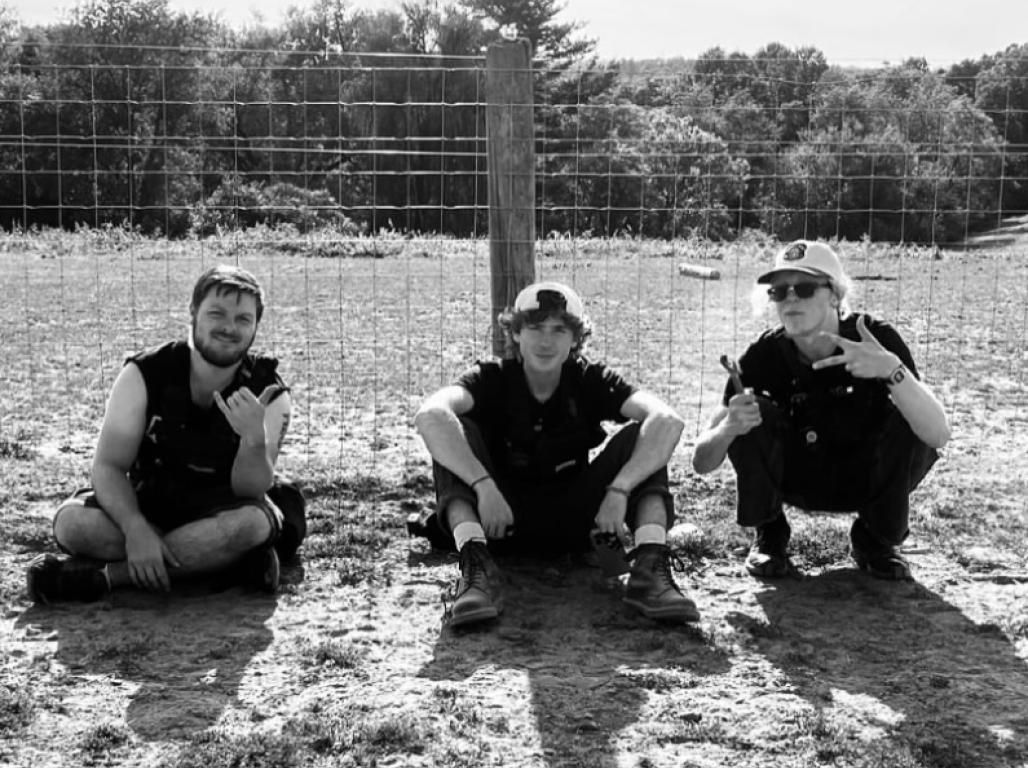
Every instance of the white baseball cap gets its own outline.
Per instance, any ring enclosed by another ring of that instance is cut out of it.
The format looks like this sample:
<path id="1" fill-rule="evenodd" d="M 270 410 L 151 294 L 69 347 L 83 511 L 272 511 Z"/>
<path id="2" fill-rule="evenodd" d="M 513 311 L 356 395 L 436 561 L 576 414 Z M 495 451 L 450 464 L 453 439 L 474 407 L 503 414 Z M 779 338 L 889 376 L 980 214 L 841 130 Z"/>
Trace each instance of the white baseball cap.
<path id="1" fill-rule="evenodd" d="M 843 271 L 839 258 L 831 248 L 823 243 L 804 240 L 797 240 L 785 246 L 776 256 L 774 268 L 758 277 L 756 283 L 770 283 L 775 275 L 782 272 L 795 271 L 818 276 L 828 276 L 834 284 L 839 284 L 842 280 Z"/>
<path id="2" fill-rule="evenodd" d="M 574 290 L 563 284 L 551 281 L 534 283 L 524 288 L 517 296 L 514 303 L 514 312 L 524 312 L 542 309 L 564 312 L 577 319 L 583 319 L 584 309 L 582 300 Z"/>

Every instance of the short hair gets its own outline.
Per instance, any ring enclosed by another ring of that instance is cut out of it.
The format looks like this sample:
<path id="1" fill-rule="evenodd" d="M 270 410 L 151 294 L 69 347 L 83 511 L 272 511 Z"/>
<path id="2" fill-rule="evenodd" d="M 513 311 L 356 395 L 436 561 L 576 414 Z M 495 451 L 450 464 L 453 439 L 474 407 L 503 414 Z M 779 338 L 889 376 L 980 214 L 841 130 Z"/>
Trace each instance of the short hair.
<path id="1" fill-rule="evenodd" d="M 237 266 L 229 265 L 217 265 L 206 270 L 198 279 L 193 289 L 189 310 L 191 315 L 195 315 L 199 306 L 211 290 L 215 290 L 217 296 L 230 293 L 253 295 L 256 301 L 256 321 L 260 322 L 264 308 L 264 295 L 263 290 L 253 274 Z"/>
<path id="2" fill-rule="evenodd" d="M 579 317 L 564 311 L 553 309 L 535 309 L 526 311 L 508 311 L 500 314 L 497 319 L 501 328 L 505 333 L 505 357 L 513 358 L 517 356 L 518 347 L 513 338 L 514 334 L 518 334 L 526 325 L 542 323 L 551 318 L 555 318 L 571 329 L 574 339 L 571 350 L 571 356 L 582 354 L 593 330 L 591 322 L 586 314 Z"/>

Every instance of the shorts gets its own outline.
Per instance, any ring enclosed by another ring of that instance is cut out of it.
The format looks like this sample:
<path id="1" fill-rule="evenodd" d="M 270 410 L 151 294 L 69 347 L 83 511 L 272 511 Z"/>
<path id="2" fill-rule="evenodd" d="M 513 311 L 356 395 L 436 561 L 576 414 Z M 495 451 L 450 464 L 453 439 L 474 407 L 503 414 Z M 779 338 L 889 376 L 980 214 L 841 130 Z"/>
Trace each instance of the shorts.
<path id="1" fill-rule="evenodd" d="M 148 521 L 163 534 L 199 520 L 212 517 L 223 511 L 244 506 L 254 506 L 263 511 L 271 525 L 271 533 L 265 545 L 273 545 L 284 563 L 292 561 L 306 533 L 305 500 L 299 488 L 291 482 L 278 479 L 263 498 L 244 498 L 236 496 L 228 489 L 211 490 L 191 502 L 156 503 L 142 495 L 139 500 L 141 512 Z M 91 486 L 79 489 L 62 504 L 61 508 L 74 504 L 103 510 Z"/>

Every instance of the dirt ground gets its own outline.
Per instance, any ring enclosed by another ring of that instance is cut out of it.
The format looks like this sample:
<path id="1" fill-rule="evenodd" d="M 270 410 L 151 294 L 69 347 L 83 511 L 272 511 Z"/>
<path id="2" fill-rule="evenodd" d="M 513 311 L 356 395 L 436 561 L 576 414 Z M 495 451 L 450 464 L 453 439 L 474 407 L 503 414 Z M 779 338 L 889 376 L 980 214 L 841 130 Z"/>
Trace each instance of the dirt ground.
<path id="1" fill-rule="evenodd" d="M 667 626 L 636 618 L 620 604 L 620 585 L 583 561 L 503 562 L 507 609 L 496 624 L 457 633 L 442 626 L 443 602 L 458 573 L 455 560 L 405 536 L 404 518 L 432 502 L 425 457 L 392 462 L 389 450 L 408 451 L 410 434 L 373 433 L 381 466 L 404 464 L 404 477 L 352 479 L 363 460 L 346 454 L 310 488 L 310 533 L 299 564 L 285 569 L 283 589 L 274 596 L 196 588 L 158 597 L 123 591 L 96 605 L 30 606 L 23 593 L 24 567 L 38 551 L 53 551 L 47 522 L 60 488 L 86 464 L 93 436 L 23 448 L 9 431 L 1 435 L 0 542 L 0 765 L 23 768 L 97 765 L 226 768 L 253 766 L 504 766 L 532 768 L 686 768 L 843 766 L 857 768 L 1000 768 L 1028 766 L 1028 551 L 1024 540 L 1028 455 L 1025 435 L 1023 373 L 1009 353 L 1025 346 L 962 334 L 969 317 L 982 328 L 988 307 L 968 301 L 962 316 L 931 317 L 938 334 L 969 359 L 943 393 L 958 435 L 918 494 L 914 535 L 908 545 L 915 581 L 880 583 L 855 570 L 846 557 L 847 518 L 796 515 L 792 522 L 803 578 L 763 582 L 743 575 L 740 547 L 746 540 L 731 524 L 732 488 L 730 469 L 700 478 L 688 471 L 688 440 L 671 466 L 679 518 L 696 526 L 674 539 L 685 570 L 676 576 L 701 609 L 696 625 Z M 1004 284 L 961 267 L 947 285 L 953 296 Z M 329 448 L 371 438 L 370 415 L 342 440 L 330 429 Z"/>
<path id="2" fill-rule="evenodd" d="M 419 488 L 374 510 L 386 523 L 384 538 L 364 539 L 359 526 L 322 541 L 343 557 L 313 555 L 285 572 L 285 586 L 278 596 L 197 589 L 159 598 L 124 591 L 98 605 L 39 607 L 9 600 L 2 616 L 0 691 L 28 690 L 32 717 L 1 734 L 0 761 L 10 766 L 137 765 L 799 766 L 820 765 L 1028 766 L 1028 584 L 1015 570 L 964 570 L 935 552 L 910 548 L 917 580 L 901 584 L 876 582 L 844 563 L 806 570 L 804 578 L 762 583 L 743 575 L 738 558 L 696 558 L 688 541 L 680 547 L 687 570 L 677 578 L 699 604 L 700 624 L 668 627 L 634 617 L 619 602 L 620 585 L 583 562 L 503 562 L 508 607 L 498 623 L 459 633 L 441 627 L 442 603 L 457 570 L 453 558 L 402 536 L 399 523 L 424 490 Z M 224 753 L 199 746 L 213 733 L 233 746 Z M 279 742 L 245 742 L 254 733 L 276 734 Z M 314 510 L 314 531 L 329 519 Z M 21 575 L 5 566 L 5 578 Z"/>

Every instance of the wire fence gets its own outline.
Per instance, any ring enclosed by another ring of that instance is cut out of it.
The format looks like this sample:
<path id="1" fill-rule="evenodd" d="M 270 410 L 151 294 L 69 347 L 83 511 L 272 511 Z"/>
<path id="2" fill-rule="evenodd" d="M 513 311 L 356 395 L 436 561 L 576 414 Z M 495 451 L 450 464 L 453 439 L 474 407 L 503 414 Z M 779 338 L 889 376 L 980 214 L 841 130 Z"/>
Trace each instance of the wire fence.
<path id="1" fill-rule="evenodd" d="M 490 351 L 490 282 L 485 60 L 477 57 L 397 57 L 320 53 L 291 64 L 302 52 L 116 48 L 125 61 L 8 66 L 0 96 L 0 257 L 4 301 L 0 338 L 7 362 L 0 435 L 85 469 L 109 387 L 126 353 L 187 333 L 189 288 L 203 267 L 227 260 L 253 270 L 267 287 L 270 304 L 257 345 L 279 356 L 298 412 L 284 458 L 290 468 L 394 478 L 425 470 L 427 458 L 410 425 L 420 398 Z M 868 74 L 823 70 L 729 76 L 713 71 L 549 70 L 535 63 L 534 162 L 535 272 L 579 287 L 598 331 L 590 349 L 687 414 L 692 436 L 704 426 L 724 384 L 717 355 L 740 352 L 771 320 L 750 310 L 753 279 L 782 240 L 802 236 L 835 240 L 860 289 L 856 305 L 895 323 L 908 341 L 926 378 L 940 394 L 960 434 L 988 435 L 997 456 L 1025 457 L 1025 371 L 1028 360 L 1028 224 L 1022 199 L 1028 150 L 1017 128 L 1028 119 L 1012 97 L 1024 77 L 981 99 L 983 85 L 912 68 Z M 682 264 L 717 270 L 717 280 L 696 279 Z M 1005 480 L 1024 487 L 1024 472 L 1017 468 Z"/>

